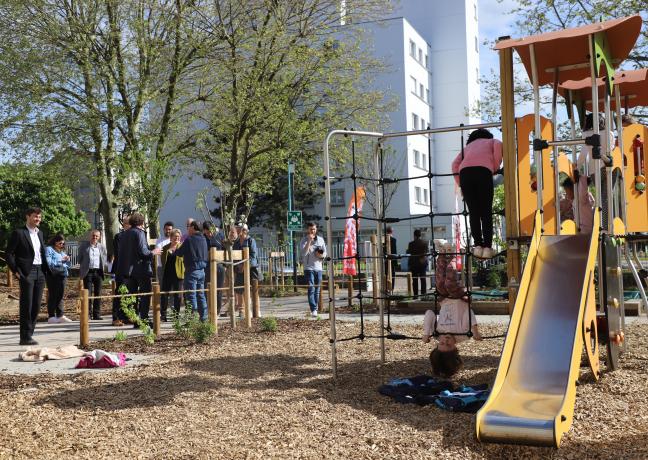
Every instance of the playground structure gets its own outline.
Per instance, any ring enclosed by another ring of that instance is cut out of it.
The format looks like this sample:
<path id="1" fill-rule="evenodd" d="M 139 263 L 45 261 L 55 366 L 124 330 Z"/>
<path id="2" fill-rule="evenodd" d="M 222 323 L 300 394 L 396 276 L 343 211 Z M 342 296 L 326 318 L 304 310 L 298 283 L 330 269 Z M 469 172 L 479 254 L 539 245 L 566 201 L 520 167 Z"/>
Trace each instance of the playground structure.
<path id="1" fill-rule="evenodd" d="M 644 273 L 636 256 L 635 242 L 648 238 L 641 233 L 648 232 L 648 194 L 645 190 L 645 166 L 648 162 L 643 145 L 648 129 L 641 125 L 622 126 L 622 109 L 646 104 L 648 85 L 646 70 L 614 72 L 630 53 L 640 32 L 642 21 L 639 15 L 520 39 L 502 38 L 496 45 L 500 58 L 502 133 L 506 207 L 507 265 L 510 322 L 491 395 L 476 417 L 476 434 L 479 441 L 559 446 L 563 435 L 571 426 L 583 347 L 595 380 L 600 377 L 599 335 L 606 347 L 606 369 L 612 372 L 620 367 L 619 356 L 626 347 L 622 268 L 624 256 L 646 305 L 646 298 L 641 279 Z M 393 217 L 385 215 L 380 193 L 385 184 L 404 179 L 385 178 L 382 167 L 382 144 L 390 138 L 470 130 L 501 125 L 497 123 L 441 128 L 395 133 L 340 130 L 330 131 L 325 140 L 324 153 L 327 234 L 330 246 L 332 233 L 330 200 L 331 180 L 356 179 L 355 156 L 351 176 L 333 177 L 330 171 L 329 142 L 338 135 L 376 139 L 374 154 L 376 194 L 375 220 L 378 242 L 383 240 L 384 225 L 399 221 L 447 215 L 433 212 L 423 216 Z M 581 232 L 577 205 L 574 220 L 561 218 L 559 202 L 560 172 L 572 178 L 580 149 L 589 148 L 595 166 L 581 178 L 594 175 L 595 203 L 592 234 Z M 518 53 L 533 85 L 534 114 L 516 118 L 513 82 L 513 49 Z M 385 361 L 385 339 L 407 338 L 392 333 L 384 318 L 391 298 L 384 278 L 378 285 L 380 321 L 381 360 Z M 328 284 L 333 374 L 337 375 L 336 343 L 346 340 L 369 338 L 362 333 L 357 337 L 337 339 L 335 317 L 336 285 Z M 558 93 L 566 99 L 571 135 L 568 139 L 559 139 L 557 121 Z M 595 120 L 592 134 L 584 139 L 576 136 L 576 116 L 582 129 L 587 109 L 596 121 L 603 112 L 606 127 L 601 132 Z M 553 89 L 551 120 L 540 115 L 540 86 L 551 85 Z M 611 131 L 614 110 L 619 144 L 613 148 L 604 134 Z M 469 300 L 471 293 L 471 263 L 465 263 Z M 379 273 L 385 273 L 386 253 L 378 254 Z M 535 165 L 537 188 L 531 188 L 531 165 Z M 426 177 L 431 181 L 436 175 L 430 162 Z M 469 260 L 469 238 L 465 251 L 458 252 Z M 355 298 L 371 297 L 360 290 Z M 523 245 L 529 247 L 523 265 Z M 571 159 L 560 149 L 571 149 Z M 435 245 L 428 255 L 437 257 Z M 365 219 L 356 214 L 344 218 Z"/>

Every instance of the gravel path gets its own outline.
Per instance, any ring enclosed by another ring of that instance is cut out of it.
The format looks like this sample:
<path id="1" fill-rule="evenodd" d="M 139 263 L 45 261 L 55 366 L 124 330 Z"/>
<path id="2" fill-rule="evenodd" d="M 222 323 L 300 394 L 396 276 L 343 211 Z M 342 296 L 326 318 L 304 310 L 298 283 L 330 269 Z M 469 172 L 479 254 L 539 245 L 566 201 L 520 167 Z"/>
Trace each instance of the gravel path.
<path id="1" fill-rule="evenodd" d="M 340 379 L 332 381 L 329 362 L 328 321 L 281 320 L 276 334 L 244 330 L 233 332 L 226 327 L 207 345 L 189 345 L 170 334 L 149 348 L 136 338 L 123 345 L 105 341 L 94 346 L 156 356 L 154 362 L 118 372 L 88 373 L 76 375 L 0 375 L 0 458 L 314 458 L 380 459 L 385 458 L 648 458 L 648 394 L 645 390 L 648 376 L 648 325 L 633 324 L 626 333 L 630 348 L 623 358 L 623 369 L 606 375 L 596 384 L 583 368 L 573 426 L 559 450 L 518 446 L 486 445 L 475 442 L 473 415 L 443 412 L 437 408 L 398 404 L 376 392 L 376 387 L 392 378 L 428 373 L 429 346 L 416 341 L 388 342 L 387 364 L 380 365 L 378 340 L 351 341 L 338 344 Z M 461 383 L 490 383 L 494 378 L 502 344 L 501 339 L 461 344 L 466 367 L 456 378 Z M 356 335 L 357 324 L 339 324 L 339 337 Z M 421 333 L 417 326 L 401 325 L 399 331 L 413 336 Z M 503 326 L 483 325 L 487 335 L 502 332 Z"/>

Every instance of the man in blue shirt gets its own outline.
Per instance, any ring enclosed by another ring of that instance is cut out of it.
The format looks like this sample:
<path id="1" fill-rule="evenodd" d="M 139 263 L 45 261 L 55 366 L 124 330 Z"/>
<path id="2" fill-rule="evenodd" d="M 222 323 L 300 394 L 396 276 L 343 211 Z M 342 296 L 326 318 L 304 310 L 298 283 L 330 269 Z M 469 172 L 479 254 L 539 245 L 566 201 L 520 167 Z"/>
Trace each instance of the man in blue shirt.
<path id="1" fill-rule="evenodd" d="M 322 278 L 323 262 L 327 255 L 325 240 L 317 235 L 317 224 L 310 222 L 307 225 L 307 233 L 301 241 L 300 246 L 302 262 L 304 267 L 304 274 L 308 284 L 308 300 L 312 318 L 317 316 L 320 288 Z"/>
<path id="2" fill-rule="evenodd" d="M 208 248 L 207 241 L 203 235 L 199 224 L 194 220 L 187 224 L 189 235 L 176 252 L 176 255 L 183 257 L 185 268 L 184 289 L 193 291 L 186 294 L 186 305 L 191 307 L 193 311 L 198 311 L 201 321 L 206 321 L 208 312 L 206 296 L 203 290 L 205 285 L 205 271 L 208 261 Z M 196 293 L 195 290 L 202 290 Z"/>

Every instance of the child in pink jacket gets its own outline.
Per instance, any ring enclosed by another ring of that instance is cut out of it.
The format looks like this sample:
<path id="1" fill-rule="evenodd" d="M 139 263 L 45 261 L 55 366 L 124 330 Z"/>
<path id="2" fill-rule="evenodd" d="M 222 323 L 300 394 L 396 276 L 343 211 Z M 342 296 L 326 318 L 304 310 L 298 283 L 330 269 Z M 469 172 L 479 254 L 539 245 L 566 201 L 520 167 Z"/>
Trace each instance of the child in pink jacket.
<path id="1" fill-rule="evenodd" d="M 469 135 L 465 148 L 457 156 L 452 163 L 452 171 L 455 175 L 455 180 L 460 187 L 465 201 L 468 207 L 471 231 L 474 243 L 473 254 L 480 258 L 491 258 L 497 253 L 492 248 L 493 227 L 492 208 L 494 190 L 492 177 L 500 167 L 502 159 L 502 144 L 499 140 L 493 139 L 493 135 L 488 130 L 481 128 L 474 131 Z"/>

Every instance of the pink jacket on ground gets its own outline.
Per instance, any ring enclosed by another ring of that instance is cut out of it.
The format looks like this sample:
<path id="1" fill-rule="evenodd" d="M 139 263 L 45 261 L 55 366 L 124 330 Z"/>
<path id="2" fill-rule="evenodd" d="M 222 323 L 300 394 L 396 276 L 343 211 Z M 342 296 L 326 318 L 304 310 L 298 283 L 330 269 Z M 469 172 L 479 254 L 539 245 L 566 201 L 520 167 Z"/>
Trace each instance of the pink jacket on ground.
<path id="1" fill-rule="evenodd" d="M 461 151 L 452 162 L 452 171 L 457 185 L 459 185 L 459 178 L 458 174 L 463 168 L 470 167 L 483 167 L 487 168 L 493 173 L 498 170 L 502 161 L 502 143 L 496 139 L 487 139 L 479 138 L 464 147 L 463 156 L 463 160 Z"/>

